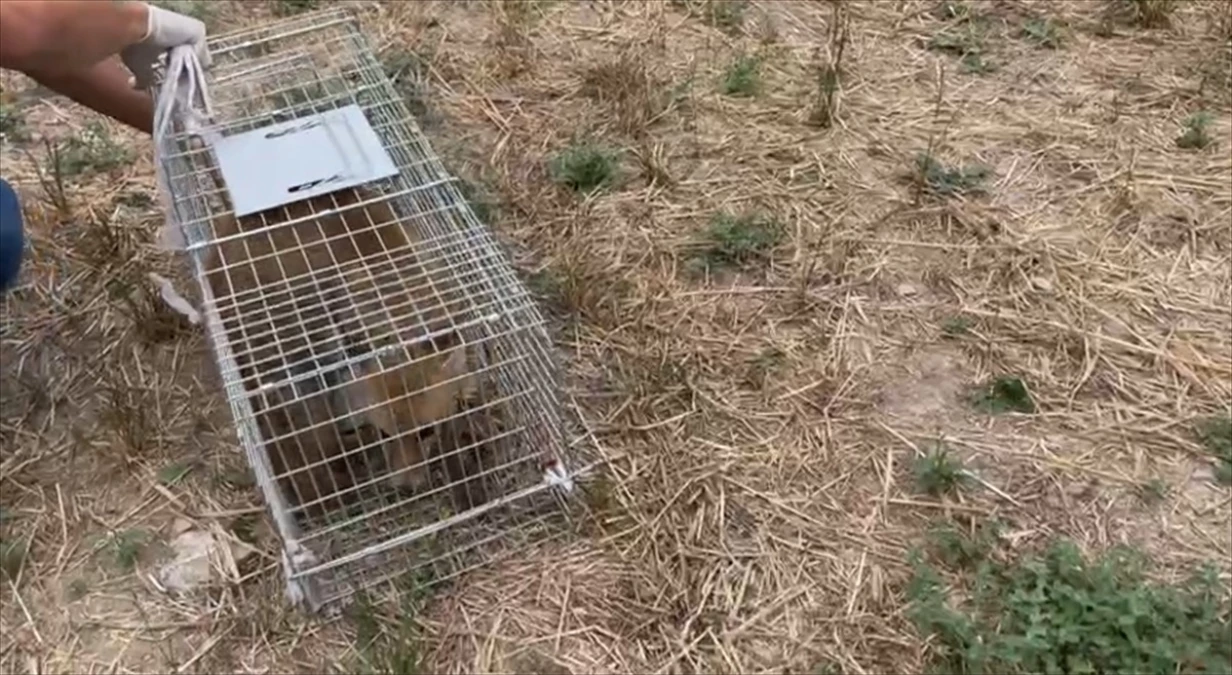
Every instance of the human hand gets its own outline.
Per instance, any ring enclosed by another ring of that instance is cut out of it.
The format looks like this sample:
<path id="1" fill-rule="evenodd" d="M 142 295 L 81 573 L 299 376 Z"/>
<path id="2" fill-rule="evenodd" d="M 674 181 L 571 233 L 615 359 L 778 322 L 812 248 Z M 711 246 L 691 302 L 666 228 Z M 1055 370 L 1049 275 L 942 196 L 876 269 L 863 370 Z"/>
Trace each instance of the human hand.
<path id="1" fill-rule="evenodd" d="M 133 74 L 133 87 L 146 90 L 152 84 L 154 64 L 163 53 L 175 47 L 192 45 L 203 68 L 209 68 L 211 59 L 206 42 L 206 28 L 204 22 L 191 17 L 147 4 L 148 17 L 147 30 L 144 38 L 122 50 L 120 56 L 126 66 Z"/>

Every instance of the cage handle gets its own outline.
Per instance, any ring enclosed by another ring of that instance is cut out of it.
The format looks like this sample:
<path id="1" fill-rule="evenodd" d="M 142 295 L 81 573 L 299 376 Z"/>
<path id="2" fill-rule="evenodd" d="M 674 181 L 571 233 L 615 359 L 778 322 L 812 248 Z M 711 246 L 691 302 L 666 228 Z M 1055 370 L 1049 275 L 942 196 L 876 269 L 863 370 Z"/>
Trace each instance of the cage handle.
<path id="1" fill-rule="evenodd" d="M 160 236 L 163 248 L 173 250 L 184 250 L 186 244 L 183 233 L 174 223 L 172 198 L 167 168 L 163 154 L 169 147 L 169 137 L 175 133 L 175 126 L 181 127 L 185 133 L 200 135 L 207 142 L 217 132 L 210 128 L 214 114 L 213 102 L 209 94 L 204 69 L 191 45 L 182 45 L 168 51 L 164 78 L 156 95 L 153 125 L 156 173 L 160 192 L 165 205 L 165 221 Z"/>

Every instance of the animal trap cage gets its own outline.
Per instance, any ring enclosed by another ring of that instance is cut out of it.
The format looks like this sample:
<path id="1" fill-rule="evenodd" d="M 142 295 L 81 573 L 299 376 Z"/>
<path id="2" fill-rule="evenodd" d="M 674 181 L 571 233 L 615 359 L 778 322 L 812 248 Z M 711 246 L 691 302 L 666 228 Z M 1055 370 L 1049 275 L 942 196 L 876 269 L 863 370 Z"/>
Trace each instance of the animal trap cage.
<path id="1" fill-rule="evenodd" d="M 495 241 L 436 156 L 369 45 L 353 12 L 340 8 L 210 38 L 213 65 L 206 82 L 215 107 L 208 134 L 178 125 L 159 142 L 170 197 L 172 225 L 180 229 L 201 292 L 209 334 L 241 443 L 283 541 L 288 596 L 315 609 L 339 606 L 361 589 L 408 577 L 426 584 L 453 576 L 561 530 L 553 521 L 569 512 L 561 498 L 584 471 L 574 422 L 559 397 L 562 378 L 542 316 Z"/>

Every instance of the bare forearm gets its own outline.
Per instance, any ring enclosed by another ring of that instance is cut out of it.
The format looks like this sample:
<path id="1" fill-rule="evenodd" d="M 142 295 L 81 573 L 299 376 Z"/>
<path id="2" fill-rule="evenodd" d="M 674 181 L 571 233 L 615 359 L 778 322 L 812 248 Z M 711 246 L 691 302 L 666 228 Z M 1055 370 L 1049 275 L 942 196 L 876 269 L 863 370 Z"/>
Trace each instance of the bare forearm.
<path id="1" fill-rule="evenodd" d="M 82 71 L 119 52 L 126 47 L 142 40 L 146 33 L 149 19 L 147 7 L 141 2 L 100 0 L 0 0 L 0 66 L 29 73 L 36 71 L 49 76 L 57 76 Z"/>
<path id="2" fill-rule="evenodd" d="M 154 103 L 150 95 L 143 91 L 133 89 L 129 82 L 130 75 L 118 58 L 110 58 L 79 71 L 65 73 L 55 72 L 46 73 L 37 71 L 26 73 L 44 86 L 68 97 L 78 103 L 148 134 L 152 132 Z"/>

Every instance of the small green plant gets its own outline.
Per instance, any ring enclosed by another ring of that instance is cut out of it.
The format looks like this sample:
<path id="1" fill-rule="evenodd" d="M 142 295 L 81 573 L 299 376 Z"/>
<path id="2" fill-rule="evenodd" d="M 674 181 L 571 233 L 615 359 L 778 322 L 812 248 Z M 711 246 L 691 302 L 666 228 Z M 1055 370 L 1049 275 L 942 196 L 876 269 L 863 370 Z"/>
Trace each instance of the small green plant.
<path id="1" fill-rule="evenodd" d="M 973 396 L 972 403 L 978 409 L 991 414 L 999 414 L 1007 412 L 1034 413 L 1036 409 L 1033 399 L 1025 383 L 1021 378 L 1013 376 L 1000 376 L 995 378 Z"/>
<path id="2" fill-rule="evenodd" d="M 1000 523 L 996 521 L 989 521 L 980 525 L 969 532 L 962 530 L 947 522 L 932 526 L 928 533 L 931 555 L 952 569 L 973 569 L 986 560 L 998 544 L 1001 528 Z"/>
<path id="3" fill-rule="evenodd" d="M 973 325 L 973 321 L 968 317 L 959 315 L 946 319 L 942 324 L 941 328 L 943 336 L 951 338 L 967 335 L 970 331 Z"/>
<path id="4" fill-rule="evenodd" d="M 784 229 L 776 219 L 762 213 L 749 212 L 738 215 L 723 212 L 714 214 L 702 237 L 703 250 L 694 258 L 695 264 L 705 269 L 716 267 L 740 267 L 756 260 L 765 259 L 783 237 Z"/>
<path id="5" fill-rule="evenodd" d="M 960 60 L 960 65 L 963 72 L 971 74 L 991 73 L 997 70 L 997 65 L 993 62 L 987 59 L 980 53 L 975 52 L 964 54 Z"/>
<path id="6" fill-rule="evenodd" d="M 132 529 L 119 532 L 114 535 L 111 542 L 111 546 L 117 566 L 124 571 L 129 571 L 133 569 L 140 557 L 142 552 L 151 539 L 150 535 L 146 531 L 138 529 Z"/>
<path id="7" fill-rule="evenodd" d="M 960 167 L 947 167 L 928 153 L 920 153 L 916 159 L 916 169 L 918 178 L 923 186 L 931 193 L 941 196 L 947 196 L 963 194 L 981 194 L 986 192 L 985 184 L 992 172 L 984 165 L 971 165 Z"/>
<path id="8" fill-rule="evenodd" d="M 351 611 L 351 615 L 356 629 L 356 643 L 359 665 L 356 671 L 365 675 L 416 675 L 422 672 L 423 661 L 420 646 L 419 628 L 414 619 L 421 606 L 421 592 L 404 592 L 396 623 L 389 627 L 377 613 L 377 609 L 364 594 L 359 595 Z"/>
<path id="9" fill-rule="evenodd" d="M 934 35 L 927 44 L 930 50 L 948 53 L 958 56 L 980 51 L 982 47 L 982 36 L 969 27 L 961 29 L 946 29 Z"/>
<path id="10" fill-rule="evenodd" d="M 1049 18 L 1040 18 L 1036 17 L 1028 20 L 1023 26 L 1021 32 L 1023 37 L 1033 42 L 1040 47 L 1050 49 L 1060 49 L 1062 42 L 1060 26 L 1053 20 Z"/>
<path id="11" fill-rule="evenodd" d="M 28 139 L 28 134 L 23 113 L 16 105 L 0 102 L 0 140 L 7 141 L 23 141 Z"/>
<path id="12" fill-rule="evenodd" d="M 750 55 L 740 55 L 726 70 L 722 80 L 720 89 L 723 94 L 734 97 L 753 97 L 761 90 L 760 58 Z"/>
<path id="13" fill-rule="evenodd" d="M 104 173 L 130 164 L 133 160 L 133 153 L 128 147 L 115 141 L 104 126 L 98 123 L 91 123 L 78 135 L 67 138 L 58 143 L 56 160 L 60 163 L 59 169 L 65 176 L 74 177 L 89 173 Z"/>
<path id="14" fill-rule="evenodd" d="M 843 675 L 843 671 L 841 665 L 835 663 L 830 661 L 822 661 L 815 664 L 811 670 L 811 675 Z"/>
<path id="15" fill-rule="evenodd" d="M 1058 539 L 1041 557 L 1031 556 L 1004 565 L 990 560 L 978 563 L 974 576 L 961 594 L 950 594 L 937 571 L 917 554 L 913 559 L 914 573 L 908 588 L 909 616 L 933 646 L 935 671 L 955 674 L 998 673 L 1021 675 L 1028 673 L 1089 674 L 1108 673 L 1227 673 L 1232 653 L 1226 604 L 1214 569 L 1210 567 L 1183 583 L 1169 586 L 1147 580 L 1142 555 L 1123 549 L 1112 550 L 1089 562 L 1071 542 Z"/>
<path id="16" fill-rule="evenodd" d="M 284 17 L 291 16 L 316 9 L 319 5 L 319 0 L 273 0 L 272 12 L 277 16 Z"/>
<path id="17" fill-rule="evenodd" d="M 933 15 L 937 18 L 944 21 L 967 18 L 971 13 L 971 9 L 968 3 L 961 0 L 943 0 L 934 8 Z"/>
<path id="18" fill-rule="evenodd" d="M 985 30 L 983 21 L 976 20 L 976 17 L 966 17 L 961 23 L 944 29 L 932 37 L 927 44 L 928 49 L 950 54 L 959 57 L 962 70 L 968 73 L 981 73 L 992 72 L 997 66 L 985 56 Z"/>
<path id="19" fill-rule="evenodd" d="M 577 192 L 588 194 L 611 186 L 617 180 L 620 155 L 616 151 L 588 142 L 572 144 L 556 156 L 549 166 L 550 173 L 554 181 Z"/>
<path id="20" fill-rule="evenodd" d="M 1177 147 L 1184 149 L 1202 149 L 1212 144 L 1213 139 L 1209 132 L 1209 127 L 1213 119 L 1210 113 L 1202 111 L 1188 117 L 1184 124 L 1185 131 L 1174 140 Z"/>
<path id="21" fill-rule="evenodd" d="M 0 578 L 11 580 L 17 579 L 25 565 L 29 551 L 29 540 L 25 538 L 14 538 L 12 539 L 0 540 Z"/>
<path id="22" fill-rule="evenodd" d="M 939 497 L 957 492 L 970 481 L 970 477 L 960 460 L 950 455 L 948 449 L 939 442 L 935 448 L 926 455 L 916 459 L 913 469 L 917 490 L 934 497 Z"/>
<path id="23" fill-rule="evenodd" d="M 158 473 L 158 478 L 161 483 L 168 486 L 174 485 L 182 480 L 193 468 L 192 462 L 179 462 L 163 467 Z"/>
<path id="24" fill-rule="evenodd" d="M 741 32 L 748 3 L 744 0 L 708 0 L 705 5 L 703 16 L 707 23 L 731 35 L 737 35 Z"/>
<path id="25" fill-rule="evenodd" d="M 1226 484 L 1232 484 L 1232 414 L 1207 420 L 1200 428 L 1199 435 L 1208 452 L 1216 459 L 1216 479 L 1220 482 Z"/>

